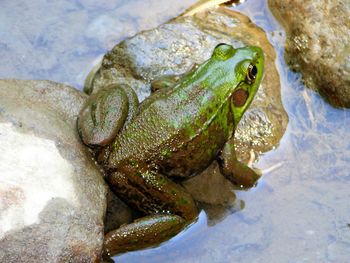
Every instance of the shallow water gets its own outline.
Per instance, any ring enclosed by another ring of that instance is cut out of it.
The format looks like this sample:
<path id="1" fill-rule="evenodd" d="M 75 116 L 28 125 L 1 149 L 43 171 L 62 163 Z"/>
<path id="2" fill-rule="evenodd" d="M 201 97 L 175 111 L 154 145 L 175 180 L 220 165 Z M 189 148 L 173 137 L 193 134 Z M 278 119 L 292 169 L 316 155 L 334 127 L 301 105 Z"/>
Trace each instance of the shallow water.
<path id="1" fill-rule="evenodd" d="M 131 36 L 142 30 L 152 28 L 183 12 L 187 7 L 196 2 L 195 0 L 187 0 L 175 1 L 170 6 L 168 1 L 162 0 L 134 0 L 130 1 L 122 0 L 62 0 L 58 1 L 40 0 L 27 1 L 23 0 L 0 0 L 0 78 L 47 79 L 69 84 L 81 89 L 86 76 L 94 63 L 98 62 L 103 55 L 117 43 L 123 39 Z"/>
<path id="2" fill-rule="evenodd" d="M 257 0 L 250 0 L 238 7 L 266 31 L 278 54 L 276 63 L 281 79 L 283 104 L 289 116 L 288 128 L 278 148 L 263 155 L 256 166 L 260 168 L 266 168 L 283 161 L 282 167 L 264 176 L 256 187 L 248 191 L 237 192 L 237 197 L 245 203 L 244 209 L 238 212 L 229 214 L 220 222 L 209 227 L 205 212 L 201 213 L 197 222 L 187 230 L 159 247 L 120 255 L 114 259 L 118 262 L 343 262 L 350 262 L 350 193 L 349 189 L 350 175 L 350 111 L 335 109 L 330 106 L 316 93 L 302 86 L 300 75 L 290 72 L 284 62 L 282 49 L 284 33 L 267 9 L 265 1 Z M 120 40 L 132 35 L 143 29 L 151 28 L 175 16 L 196 1 L 187 0 L 177 1 L 153 0 L 115 1 L 103 0 L 96 4 L 93 0 L 59 1 L 49 1 L 37 0 L 31 2 L 20 0 L 2 0 L 0 12 L 0 56 L 2 60 L 0 67 L 0 77 L 33 78 L 38 79 L 43 78 L 71 84 L 81 89 L 85 77 L 92 66 L 104 53 Z"/>

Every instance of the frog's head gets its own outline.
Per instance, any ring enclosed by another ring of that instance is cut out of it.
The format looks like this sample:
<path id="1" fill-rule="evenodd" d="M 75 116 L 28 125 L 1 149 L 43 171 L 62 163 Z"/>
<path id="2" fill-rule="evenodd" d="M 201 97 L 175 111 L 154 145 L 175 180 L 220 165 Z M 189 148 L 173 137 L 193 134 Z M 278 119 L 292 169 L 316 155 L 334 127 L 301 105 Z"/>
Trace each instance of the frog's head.
<path id="1" fill-rule="evenodd" d="M 236 49 L 227 44 L 220 44 L 215 47 L 212 58 L 223 61 L 225 65 L 225 70 L 228 77 L 230 86 L 229 90 L 231 107 L 234 117 L 234 124 L 237 125 L 244 113 L 251 103 L 257 91 L 263 76 L 264 66 L 264 55 L 262 49 L 254 46 L 250 46 Z"/>

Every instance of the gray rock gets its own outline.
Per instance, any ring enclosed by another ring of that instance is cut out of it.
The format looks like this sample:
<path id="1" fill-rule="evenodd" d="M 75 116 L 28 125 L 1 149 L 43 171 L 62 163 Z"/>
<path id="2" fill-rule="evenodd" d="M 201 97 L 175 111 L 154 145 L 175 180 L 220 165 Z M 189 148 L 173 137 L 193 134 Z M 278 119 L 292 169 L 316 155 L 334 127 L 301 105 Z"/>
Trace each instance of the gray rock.
<path id="1" fill-rule="evenodd" d="M 109 190 L 107 196 L 107 207 L 104 228 L 104 232 L 107 233 L 118 228 L 123 224 L 128 223 L 132 221 L 134 215 L 130 208 L 115 195 L 111 190 Z"/>
<path id="2" fill-rule="evenodd" d="M 240 159 L 247 159 L 249 150 L 253 149 L 257 152 L 264 152 L 271 149 L 277 145 L 284 132 L 288 122 L 288 118 L 281 103 L 279 77 L 274 63 L 275 59 L 275 53 L 262 30 L 251 23 L 248 17 L 225 8 L 218 9 L 195 14 L 191 16 L 182 16 L 151 30 L 142 32 L 131 38 L 120 43 L 104 56 L 101 66 L 92 70 L 90 75 L 86 82 L 86 90 L 95 91 L 108 84 L 114 82 L 130 84 L 137 92 L 141 101 L 150 94 L 150 82 L 154 79 L 165 74 L 180 74 L 185 72 L 195 63 L 200 63 L 209 58 L 214 47 L 221 42 L 231 43 L 235 47 L 254 45 L 260 46 L 264 50 L 266 59 L 265 68 L 265 77 L 255 100 L 241 121 L 236 133 L 236 145 Z"/>
<path id="3" fill-rule="evenodd" d="M 0 237 L 0 262 L 99 262 L 103 240 L 103 222 L 106 206 L 106 187 L 102 176 L 86 149 L 81 143 L 76 130 L 76 117 L 87 96 L 72 88 L 64 85 L 45 81 L 0 80 Z"/>
<path id="4" fill-rule="evenodd" d="M 325 1 L 317 0 L 287 0 L 283 1 L 275 0 L 269 0 L 269 6 L 272 12 L 285 28 L 287 35 L 285 59 L 292 69 L 302 73 L 305 84 L 311 88 L 319 91 L 332 105 L 340 107 L 350 107 L 350 15 L 350 0 L 329 0 Z"/>
<path id="5" fill-rule="evenodd" d="M 210 166 L 198 175 L 190 178 L 182 182 L 182 186 L 186 189 L 199 204 L 199 207 L 205 210 L 207 217 L 207 222 L 210 227 L 221 221 L 229 215 L 235 212 L 242 210 L 244 207 L 244 202 L 241 200 L 237 200 L 234 191 L 238 189 L 220 173 L 219 165 L 215 160 Z"/>
<path id="6" fill-rule="evenodd" d="M 227 179 L 221 175 L 219 170 L 218 163 L 215 161 L 204 171 L 198 175 L 191 178 L 181 183 L 187 191 L 189 191 L 194 199 L 200 202 L 212 205 L 224 205 L 228 206 L 232 205 L 235 201 L 236 197 L 234 192 L 232 191 L 236 189 Z"/>

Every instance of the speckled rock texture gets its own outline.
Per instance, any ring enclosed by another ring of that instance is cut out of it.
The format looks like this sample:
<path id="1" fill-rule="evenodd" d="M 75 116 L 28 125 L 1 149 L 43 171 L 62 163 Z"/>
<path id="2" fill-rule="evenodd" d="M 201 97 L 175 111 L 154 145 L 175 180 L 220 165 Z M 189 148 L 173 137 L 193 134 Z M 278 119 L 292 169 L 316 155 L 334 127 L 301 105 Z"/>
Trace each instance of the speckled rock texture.
<path id="1" fill-rule="evenodd" d="M 274 63 L 275 59 L 275 53 L 264 32 L 250 21 L 248 17 L 225 8 L 220 8 L 209 11 L 202 12 L 189 16 L 185 15 L 177 18 L 152 30 L 142 32 L 120 43 L 104 56 L 101 66 L 93 69 L 86 81 L 86 90 L 95 91 L 111 83 L 126 83 L 132 86 L 141 101 L 150 94 L 150 84 L 153 79 L 168 74 L 180 74 L 185 72 L 195 63 L 200 64 L 211 56 L 213 50 L 216 45 L 223 42 L 232 44 L 235 48 L 250 45 L 260 46 L 265 52 L 265 76 L 257 95 L 251 106 L 243 117 L 235 133 L 237 153 L 240 159 L 248 159 L 250 148 L 258 152 L 264 152 L 278 145 L 280 139 L 283 135 L 288 122 L 288 117 L 281 103 L 280 92 L 280 80 Z"/>
<path id="2" fill-rule="evenodd" d="M 333 106 L 350 108 L 350 0 L 286 0 L 282 1 L 276 0 L 268 0 L 269 6 L 272 12 L 281 23 L 285 29 L 287 34 L 285 59 L 292 69 L 302 73 L 305 84 L 311 88 L 318 90 Z"/>
<path id="3" fill-rule="evenodd" d="M 103 228 L 103 221 L 106 208 L 106 188 L 102 175 L 90 157 L 86 149 L 82 144 L 76 131 L 76 117 L 82 104 L 87 96 L 71 87 L 47 81 L 0 80 L 0 237 L 0 262 L 10 263 L 17 262 L 99 262 L 100 258 L 104 233 Z"/>

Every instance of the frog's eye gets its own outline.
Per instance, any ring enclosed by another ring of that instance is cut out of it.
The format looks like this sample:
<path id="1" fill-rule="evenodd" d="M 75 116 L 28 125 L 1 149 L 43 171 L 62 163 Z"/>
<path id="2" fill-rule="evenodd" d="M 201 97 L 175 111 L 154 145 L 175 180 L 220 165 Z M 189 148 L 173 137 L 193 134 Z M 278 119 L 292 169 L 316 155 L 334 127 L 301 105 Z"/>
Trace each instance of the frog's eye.
<path id="1" fill-rule="evenodd" d="M 258 70 L 256 66 L 252 64 L 249 64 L 247 71 L 246 80 L 246 82 L 250 84 L 254 83 L 256 76 L 258 72 Z"/>

